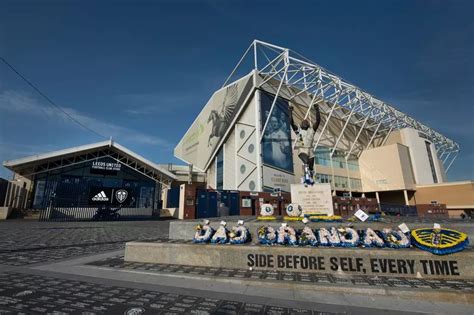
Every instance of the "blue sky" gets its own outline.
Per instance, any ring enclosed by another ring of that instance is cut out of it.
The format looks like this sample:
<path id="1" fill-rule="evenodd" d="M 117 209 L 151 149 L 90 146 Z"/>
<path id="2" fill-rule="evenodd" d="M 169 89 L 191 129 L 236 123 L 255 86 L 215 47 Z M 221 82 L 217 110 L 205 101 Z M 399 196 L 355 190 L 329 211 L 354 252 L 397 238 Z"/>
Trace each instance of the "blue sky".
<path id="1" fill-rule="evenodd" d="M 172 150 L 213 92 L 221 85 L 251 41 L 255 38 L 291 48 L 439 131 L 461 144 L 461 152 L 448 175 L 450 180 L 474 179 L 473 119 L 474 115 L 474 34 L 474 1 L 145 1 L 23 1 L 3 0 L 0 4 L 0 54 L 78 120 L 153 161 L 161 163 L 180 162 L 173 157 Z M 0 161 L 103 140 L 92 133 L 82 129 L 55 110 L 4 65 L 0 63 Z M 8 177 L 10 173 L 1 166 L 0 177 Z"/>

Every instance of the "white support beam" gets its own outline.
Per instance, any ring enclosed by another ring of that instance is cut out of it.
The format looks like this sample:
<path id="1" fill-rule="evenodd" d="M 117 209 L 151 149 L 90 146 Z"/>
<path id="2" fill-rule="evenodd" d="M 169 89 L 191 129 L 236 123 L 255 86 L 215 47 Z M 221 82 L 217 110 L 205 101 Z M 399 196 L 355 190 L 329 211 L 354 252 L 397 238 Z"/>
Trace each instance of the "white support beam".
<path id="1" fill-rule="evenodd" d="M 331 152 L 331 155 L 332 157 L 336 149 L 338 144 L 342 137 L 349 123 L 350 119 L 352 116 L 356 107 L 357 106 L 354 106 L 351 111 L 348 118 L 345 122 L 343 127 L 335 143 Z"/>
<path id="2" fill-rule="evenodd" d="M 447 174 L 450 168 L 457 157 L 459 152 L 458 150 L 455 154 L 455 155 L 451 161 L 446 169 L 446 174 Z"/>
<path id="3" fill-rule="evenodd" d="M 380 121 L 378 125 L 377 126 L 377 127 L 374 132 L 366 147 L 366 149 L 368 149 L 375 137 L 382 123 L 382 121 Z"/>
<path id="4" fill-rule="evenodd" d="M 361 106 L 353 112 L 350 123 L 357 125 L 363 122 L 365 128 L 371 129 L 377 126 L 375 135 L 380 134 L 385 136 L 382 142 L 383 145 L 392 131 L 407 127 L 413 128 L 426 134 L 430 141 L 434 144 L 440 158 L 448 164 L 454 153 L 459 152 L 459 145 L 453 141 L 395 108 L 327 70 L 310 60 L 286 48 L 258 40 L 254 40 L 223 85 L 224 87 L 236 72 L 238 67 L 243 67 L 245 58 L 249 55 L 250 49 L 253 49 L 254 59 L 252 63 L 245 63 L 245 65 L 252 64 L 256 73 L 263 74 L 265 80 L 264 84 L 268 84 L 276 89 L 279 84 L 278 80 L 284 81 L 286 91 L 290 93 L 290 101 L 304 93 L 311 95 L 322 95 L 320 100 L 332 106 L 335 102 L 339 108 L 352 111 L 351 103 L 354 93 L 359 93 Z M 305 116 L 309 115 L 314 102 L 311 102 L 309 110 Z M 331 116 L 340 116 L 333 113 L 337 108 L 333 108 Z M 267 56 L 274 56 L 278 56 L 272 60 Z M 373 114 L 367 121 L 366 116 Z M 365 118 L 353 119 L 361 116 Z M 281 64 L 282 59 L 285 64 Z M 385 117 L 380 120 L 380 116 Z M 387 126 L 382 128 L 383 124 Z"/>
<path id="5" fill-rule="evenodd" d="M 337 102 L 335 102 L 332 107 L 327 117 L 324 125 L 322 129 L 314 146 L 313 151 L 317 149 L 318 146 L 322 136 L 326 129 L 328 125 L 334 111 L 337 105 Z"/>

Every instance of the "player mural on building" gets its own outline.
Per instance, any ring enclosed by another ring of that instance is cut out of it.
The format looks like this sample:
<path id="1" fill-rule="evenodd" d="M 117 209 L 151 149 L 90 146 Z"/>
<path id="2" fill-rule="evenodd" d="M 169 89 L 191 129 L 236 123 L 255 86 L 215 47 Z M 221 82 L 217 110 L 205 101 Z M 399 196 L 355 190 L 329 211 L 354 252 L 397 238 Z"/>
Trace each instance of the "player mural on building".
<path id="1" fill-rule="evenodd" d="M 300 125 L 301 126 L 297 126 L 294 120 L 293 115 L 293 106 L 289 105 L 291 120 L 291 125 L 293 130 L 296 134 L 295 150 L 297 150 L 298 156 L 303 163 L 304 173 L 304 177 L 302 180 L 304 184 L 314 184 L 314 163 L 315 159 L 314 148 L 314 141 L 316 132 L 320 124 L 321 119 L 319 105 L 315 103 L 315 119 L 312 127 L 308 118 L 303 119 Z"/>
<path id="2" fill-rule="evenodd" d="M 207 123 L 212 123 L 211 133 L 208 140 L 208 147 L 210 147 L 212 143 L 212 139 L 217 136 L 217 143 L 225 132 L 227 128 L 234 113 L 238 99 L 238 88 L 236 83 L 227 87 L 224 99 L 221 106 L 219 110 L 211 110 Z"/>

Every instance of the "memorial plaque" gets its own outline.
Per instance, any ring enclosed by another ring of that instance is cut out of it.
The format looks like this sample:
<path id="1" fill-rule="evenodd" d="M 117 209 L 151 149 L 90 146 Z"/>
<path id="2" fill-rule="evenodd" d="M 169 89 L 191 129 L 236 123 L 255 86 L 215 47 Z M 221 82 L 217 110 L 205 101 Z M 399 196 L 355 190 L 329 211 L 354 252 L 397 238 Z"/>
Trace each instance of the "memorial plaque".
<path id="1" fill-rule="evenodd" d="M 315 184 L 311 186 L 306 186 L 302 184 L 291 184 L 291 195 L 292 203 L 297 203 L 302 207 L 304 215 L 313 214 L 325 214 L 329 216 L 334 214 L 332 196 L 330 184 Z"/>

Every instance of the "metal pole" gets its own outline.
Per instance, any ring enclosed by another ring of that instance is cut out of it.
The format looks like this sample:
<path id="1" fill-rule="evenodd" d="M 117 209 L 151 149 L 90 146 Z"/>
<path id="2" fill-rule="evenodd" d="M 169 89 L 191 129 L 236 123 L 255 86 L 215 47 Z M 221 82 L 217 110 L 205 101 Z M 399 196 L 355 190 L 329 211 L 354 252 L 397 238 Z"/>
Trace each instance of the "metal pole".
<path id="1" fill-rule="evenodd" d="M 328 115 L 322 130 L 321 131 L 316 142 L 314 146 L 313 151 L 316 150 L 317 146 L 318 146 L 323 134 L 329 123 L 330 119 L 331 118 L 336 106 L 337 106 L 337 100 L 332 107 Z"/>
<path id="2" fill-rule="evenodd" d="M 365 126 L 369 118 L 371 113 L 374 109 L 375 108 L 372 108 L 364 120 L 364 121 L 358 133 L 355 138 L 353 143 L 348 153 L 347 152 L 347 156 L 350 156 L 357 142 L 357 141 L 361 134 L 364 129 Z"/>
<path id="3" fill-rule="evenodd" d="M 377 135 L 378 130 L 380 127 L 382 123 L 382 119 L 377 126 L 377 127 L 372 136 L 369 142 L 366 147 L 367 150 L 375 137 L 376 133 Z"/>
<path id="4" fill-rule="evenodd" d="M 393 125 L 392 125 L 389 130 L 387 134 L 383 140 L 381 144 L 381 146 L 385 145 L 386 141 L 387 141 L 389 136 L 391 133 L 393 129 Z"/>
<path id="5" fill-rule="evenodd" d="M 348 118 L 345 123 L 342 130 L 335 143 L 331 152 L 331 156 L 333 155 L 339 142 L 341 139 L 347 126 L 352 116 L 357 105 L 355 105 L 352 109 L 348 117 Z"/>
<path id="6" fill-rule="evenodd" d="M 230 75 L 227 78 L 222 86 L 222 87 L 226 86 L 227 83 L 233 75 L 240 65 L 246 56 L 252 46 L 254 45 L 255 41 L 253 42 L 247 49 L 237 64 L 234 68 Z"/>
<path id="7" fill-rule="evenodd" d="M 458 150 L 456 153 L 456 154 L 448 166 L 446 170 L 446 174 L 447 174 L 451 166 L 457 157 L 459 152 Z"/>

